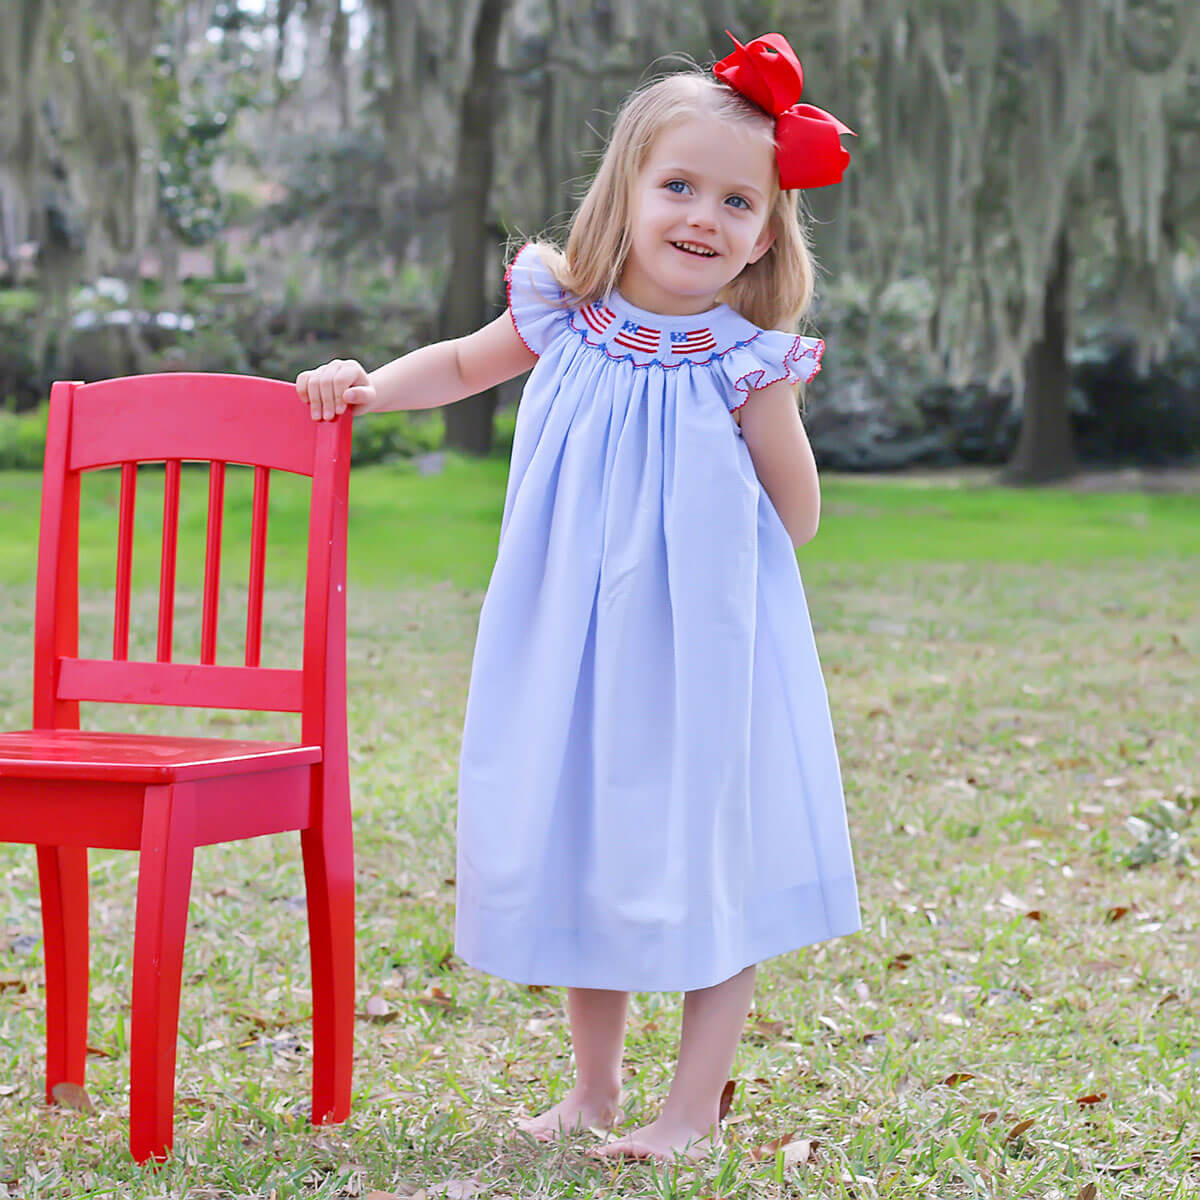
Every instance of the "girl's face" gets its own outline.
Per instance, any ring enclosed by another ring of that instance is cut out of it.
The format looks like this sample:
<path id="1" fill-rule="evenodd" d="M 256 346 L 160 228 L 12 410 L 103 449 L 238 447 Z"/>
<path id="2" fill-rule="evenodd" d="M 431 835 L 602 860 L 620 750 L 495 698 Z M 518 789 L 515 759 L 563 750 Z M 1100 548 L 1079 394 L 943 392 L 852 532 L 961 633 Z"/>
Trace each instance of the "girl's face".
<path id="1" fill-rule="evenodd" d="M 623 297 L 637 307 L 664 314 L 685 315 L 712 308 L 721 289 L 769 249 L 774 236 L 767 226 L 768 207 L 775 170 L 774 148 L 767 140 L 748 135 L 744 127 L 711 118 L 692 118 L 667 127 L 656 138 L 631 188 L 631 247 L 618 286 Z"/>

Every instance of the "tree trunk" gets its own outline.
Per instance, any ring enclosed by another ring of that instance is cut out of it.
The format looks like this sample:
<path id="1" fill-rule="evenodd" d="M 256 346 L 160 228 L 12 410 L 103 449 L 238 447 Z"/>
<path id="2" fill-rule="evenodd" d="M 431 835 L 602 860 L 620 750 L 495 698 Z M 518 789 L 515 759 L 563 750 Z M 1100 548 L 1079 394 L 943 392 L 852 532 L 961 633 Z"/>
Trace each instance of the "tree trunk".
<path id="1" fill-rule="evenodd" d="M 180 272 L 181 266 L 181 246 L 169 227 L 162 221 L 158 233 L 159 271 L 160 294 L 158 304 L 159 308 L 178 312 L 183 309 L 183 295 Z"/>
<path id="2" fill-rule="evenodd" d="M 1044 483 L 1070 476 L 1078 469 L 1067 405 L 1070 383 L 1067 359 L 1070 249 L 1065 223 L 1057 237 L 1052 268 L 1045 285 L 1043 334 L 1030 348 L 1026 360 L 1023 421 L 1016 451 L 1004 474 L 1006 481 L 1013 483 Z"/>
<path id="3" fill-rule="evenodd" d="M 461 337 L 478 329 L 489 317 L 488 297 L 493 289 L 484 277 L 488 256 L 487 209 L 493 174 L 492 131 L 495 117 L 498 70 L 497 55 L 500 31 L 508 0 L 481 0 L 472 40 L 472 61 L 467 72 L 461 105 L 450 226 L 451 263 L 438 319 L 442 338 Z M 445 413 L 445 445 L 476 455 L 485 455 L 491 450 L 493 415 L 499 399 L 495 389 L 448 406 Z"/>

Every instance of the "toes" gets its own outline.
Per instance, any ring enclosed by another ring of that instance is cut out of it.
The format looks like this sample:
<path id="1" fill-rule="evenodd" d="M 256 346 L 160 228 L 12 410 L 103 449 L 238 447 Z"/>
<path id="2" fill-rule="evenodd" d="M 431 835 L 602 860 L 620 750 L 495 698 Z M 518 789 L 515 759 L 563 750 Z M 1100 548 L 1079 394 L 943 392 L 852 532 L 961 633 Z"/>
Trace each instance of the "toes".
<path id="1" fill-rule="evenodd" d="M 589 1148 L 586 1152 L 588 1156 L 602 1160 L 641 1161 L 655 1160 L 663 1163 L 677 1156 L 693 1161 L 699 1161 L 710 1156 L 718 1147 L 707 1142 L 693 1144 L 687 1147 L 670 1147 L 660 1150 L 637 1141 L 626 1139 L 602 1146 Z"/>
<path id="2" fill-rule="evenodd" d="M 516 1123 L 516 1128 L 521 1132 L 540 1142 L 550 1141 L 554 1135 L 552 1130 L 542 1125 L 537 1124 L 534 1120 L 524 1120 Z"/>
<path id="3" fill-rule="evenodd" d="M 640 1144 L 626 1141 L 613 1143 L 602 1147 L 590 1148 L 587 1152 L 590 1156 L 606 1160 L 635 1161 L 645 1161 L 661 1157 L 652 1150 Z"/>
<path id="4" fill-rule="evenodd" d="M 571 1126 L 561 1122 L 550 1124 L 545 1123 L 537 1118 L 527 1118 L 515 1122 L 515 1128 L 540 1142 L 545 1143 L 551 1142 L 561 1137 L 568 1137 L 581 1132 L 581 1127 L 577 1124 Z"/>

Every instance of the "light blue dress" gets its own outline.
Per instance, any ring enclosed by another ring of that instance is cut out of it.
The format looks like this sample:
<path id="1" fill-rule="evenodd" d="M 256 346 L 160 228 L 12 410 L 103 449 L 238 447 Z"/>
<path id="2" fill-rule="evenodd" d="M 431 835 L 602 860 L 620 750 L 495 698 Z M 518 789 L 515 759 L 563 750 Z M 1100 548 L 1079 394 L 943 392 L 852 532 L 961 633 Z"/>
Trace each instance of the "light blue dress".
<path id="1" fill-rule="evenodd" d="M 520 337 L 538 357 L 519 405 L 496 562 L 480 613 L 459 761 L 456 952 L 473 967 L 520 983 L 646 991 L 709 987 L 766 958 L 862 927 L 833 730 L 793 544 L 759 479 L 731 411 L 746 401 L 748 390 L 782 378 L 804 382 L 818 371 L 823 342 L 756 327 L 725 305 L 696 316 L 664 316 L 636 308 L 614 292 L 606 302 L 571 310 L 533 245 L 525 246 L 509 270 L 509 307 Z"/>

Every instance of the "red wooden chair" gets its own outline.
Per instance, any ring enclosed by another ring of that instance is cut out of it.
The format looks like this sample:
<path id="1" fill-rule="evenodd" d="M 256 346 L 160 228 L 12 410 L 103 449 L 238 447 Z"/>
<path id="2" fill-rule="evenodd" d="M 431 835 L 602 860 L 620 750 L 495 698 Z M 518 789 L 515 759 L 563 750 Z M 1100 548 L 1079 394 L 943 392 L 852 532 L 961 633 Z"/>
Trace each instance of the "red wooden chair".
<path id="1" fill-rule="evenodd" d="M 44 929 L 47 1005 L 47 1101 L 58 1083 L 84 1083 L 88 992 L 87 846 L 139 850 L 132 988 L 130 1146 L 137 1160 L 164 1158 L 173 1141 L 174 1076 L 183 947 L 195 846 L 298 829 L 305 871 L 313 985 L 313 1124 L 341 1122 L 349 1113 L 354 1021 L 353 872 L 345 700 L 345 567 L 351 419 L 314 423 L 291 383 L 230 375 L 167 374 L 53 385 L 47 435 L 36 596 L 33 730 L 0 734 L 0 841 L 36 844 Z M 269 471 L 292 471 L 312 478 L 302 667 L 298 669 L 263 668 L 260 661 Z M 78 658 L 78 551 L 81 472 L 120 464 L 121 476 L 112 660 Z M 301 744 L 79 730 L 80 700 L 302 713 Z M 255 466 L 245 666 L 218 665 L 215 660 L 225 465 L 228 461 Z M 210 462 L 207 543 L 199 664 L 171 659 L 181 459 Z M 164 512 L 156 662 L 129 661 L 130 573 L 137 462 L 165 461 Z"/>

